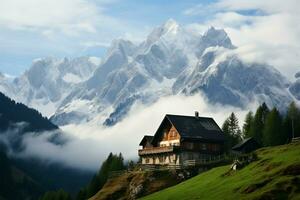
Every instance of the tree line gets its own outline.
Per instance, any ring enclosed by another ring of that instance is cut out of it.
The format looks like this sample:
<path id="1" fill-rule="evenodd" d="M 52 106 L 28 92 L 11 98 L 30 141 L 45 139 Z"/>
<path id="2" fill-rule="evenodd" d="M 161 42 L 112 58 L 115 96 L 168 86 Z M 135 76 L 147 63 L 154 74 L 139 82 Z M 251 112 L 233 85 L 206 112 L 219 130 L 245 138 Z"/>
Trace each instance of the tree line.
<path id="1" fill-rule="evenodd" d="M 225 120 L 222 126 L 222 129 L 228 141 L 225 144 L 225 150 L 230 151 L 232 147 L 240 142 L 244 139 L 252 137 L 262 146 L 274 146 L 288 143 L 295 137 L 300 137 L 300 110 L 293 101 L 285 113 L 280 113 L 276 107 L 269 109 L 265 103 L 261 104 L 257 109 L 255 113 L 251 111 L 247 113 L 243 124 L 242 129 L 240 129 L 239 122 L 235 114 L 236 113 L 231 113 L 229 117 Z"/>

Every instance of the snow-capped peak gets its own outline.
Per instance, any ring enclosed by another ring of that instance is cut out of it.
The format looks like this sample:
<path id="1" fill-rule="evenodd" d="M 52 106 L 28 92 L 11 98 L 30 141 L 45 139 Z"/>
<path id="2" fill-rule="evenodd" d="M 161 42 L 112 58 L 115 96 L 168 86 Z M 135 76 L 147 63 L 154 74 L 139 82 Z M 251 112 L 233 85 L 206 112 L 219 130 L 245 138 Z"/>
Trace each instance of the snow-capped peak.
<path id="1" fill-rule="evenodd" d="M 131 55 L 133 50 L 134 50 L 135 46 L 131 41 L 122 39 L 116 39 L 114 40 L 113 40 L 106 56 L 106 58 L 110 57 L 113 53 L 117 51 L 121 52 L 126 56 Z"/>
<path id="2" fill-rule="evenodd" d="M 169 33 L 169 32 L 177 34 L 176 33 L 179 27 L 179 25 L 175 20 L 171 18 L 172 19 L 167 20 L 162 27 L 163 27 L 164 33 L 164 34 Z"/>
<path id="3" fill-rule="evenodd" d="M 146 43 L 149 45 L 150 44 L 152 44 L 157 41 L 162 37 L 166 35 L 176 35 L 178 33 L 179 27 L 178 23 L 174 20 L 172 19 L 168 19 L 163 25 L 156 28 L 148 35 Z"/>

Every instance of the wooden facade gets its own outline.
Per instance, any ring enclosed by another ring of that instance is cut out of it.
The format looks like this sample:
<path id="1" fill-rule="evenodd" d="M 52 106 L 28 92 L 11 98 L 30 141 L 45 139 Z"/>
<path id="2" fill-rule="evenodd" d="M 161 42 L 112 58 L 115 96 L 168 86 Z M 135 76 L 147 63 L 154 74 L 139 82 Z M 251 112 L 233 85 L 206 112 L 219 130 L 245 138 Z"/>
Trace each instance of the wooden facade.
<path id="1" fill-rule="evenodd" d="M 141 159 L 141 164 L 150 165 L 181 165 L 189 160 L 199 161 L 223 154 L 223 148 L 224 138 L 220 128 L 214 126 L 215 130 L 210 132 L 204 129 L 202 125 L 195 126 L 195 123 L 201 123 L 205 120 L 214 120 L 210 118 L 199 119 L 195 120 L 187 116 L 178 116 L 174 117 L 167 114 L 157 131 L 153 137 L 144 137 L 140 144 L 143 147 L 138 152 Z M 203 135 L 211 134 L 217 138 L 207 137 L 203 136 Z M 189 127 L 185 127 L 177 123 L 182 123 Z M 179 121 L 180 119 L 185 120 L 184 123 Z M 194 127 L 193 129 L 189 128 L 190 126 Z"/>

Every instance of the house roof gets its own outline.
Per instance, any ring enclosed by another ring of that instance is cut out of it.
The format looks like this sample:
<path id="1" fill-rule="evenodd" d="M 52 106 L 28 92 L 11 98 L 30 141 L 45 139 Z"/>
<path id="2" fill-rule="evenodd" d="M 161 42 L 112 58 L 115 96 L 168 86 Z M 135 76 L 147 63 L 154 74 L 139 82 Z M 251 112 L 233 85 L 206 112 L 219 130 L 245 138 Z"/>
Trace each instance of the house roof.
<path id="1" fill-rule="evenodd" d="M 238 150 L 248 143 L 252 141 L 253 142 L 257 143 L 255 139 L 251 137 L 248 138 L 244 140 L 240 143 L 236 145 L 233 147 L 232 146 L 232 150 Z"/>
<path id="2" fill-rule="evenodd" d="M 186 116 L 178 115 L 173 115 L 167 114 L 156 132 L 152 141 L 154 141 L 158 139 L 159 134 L 169 121 L 176 129 L 180 135 L 182 140 L 183 139 L 209 140 L 220 141 L 224 141 L 225 137 L 222 131 L 215 121 L 214 122 L 213 118 L 205 117 Z"/>
<path id="3" fill-rule="evenodd" d="M 147 142 L 151 143 L 154 136 L 146 135 L 145 135 L 141 141 L 139 145 L 142 146 L 144 143 L 145 145 L 145 142 L 149 141 Z"/>

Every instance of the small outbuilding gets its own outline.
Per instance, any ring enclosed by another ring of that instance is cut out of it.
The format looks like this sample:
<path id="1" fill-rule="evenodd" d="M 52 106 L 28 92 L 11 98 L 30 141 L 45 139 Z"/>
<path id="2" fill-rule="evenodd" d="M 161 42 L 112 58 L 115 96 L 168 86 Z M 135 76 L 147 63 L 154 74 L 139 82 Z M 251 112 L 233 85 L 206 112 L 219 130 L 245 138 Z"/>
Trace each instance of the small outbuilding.
<path id="1" fill-rule="evenodd" d="M 234 153 L 245 154 L 250 153 L 255 150 L 259 148 L 260 148 L 260 147 L 259 143 L 253 138 L 251 137 L 249 138 L 248 138 L 244 140 L 240 143 L 236 145 L 233 148 L 232 146 L 232 150 Z"/>

